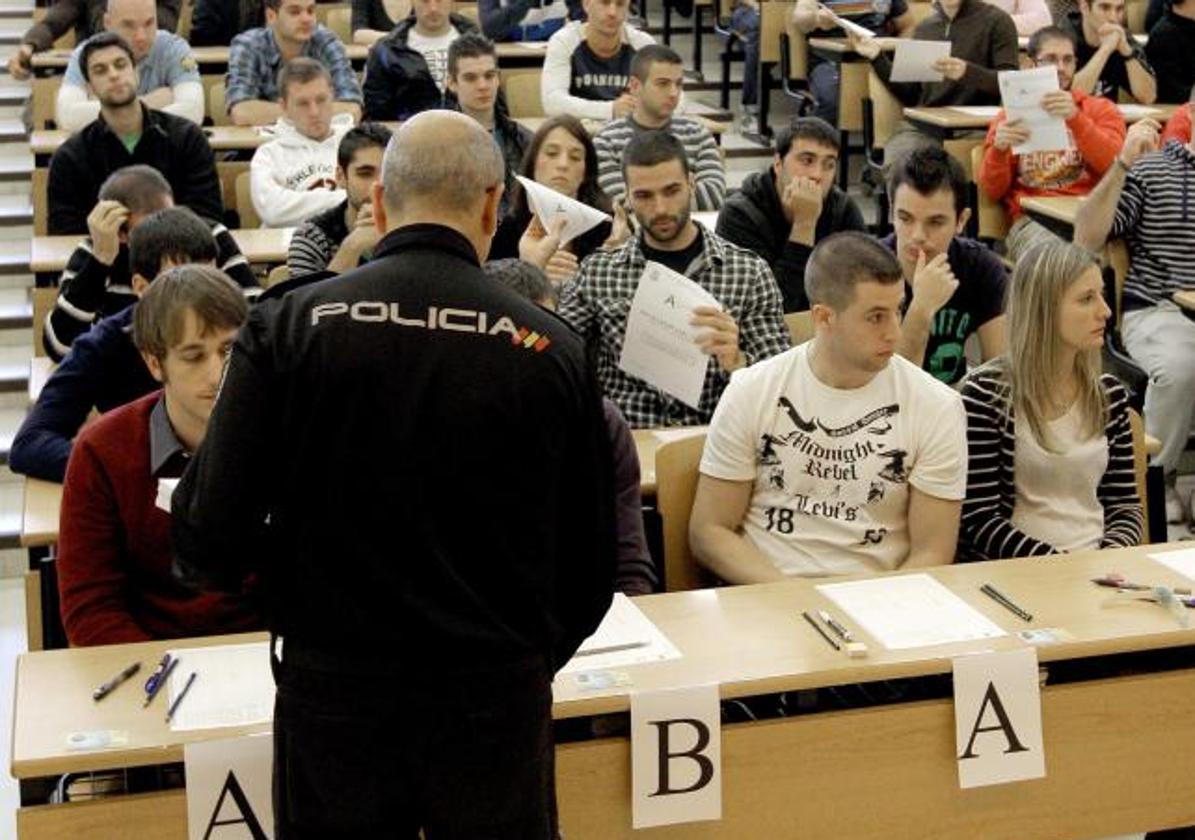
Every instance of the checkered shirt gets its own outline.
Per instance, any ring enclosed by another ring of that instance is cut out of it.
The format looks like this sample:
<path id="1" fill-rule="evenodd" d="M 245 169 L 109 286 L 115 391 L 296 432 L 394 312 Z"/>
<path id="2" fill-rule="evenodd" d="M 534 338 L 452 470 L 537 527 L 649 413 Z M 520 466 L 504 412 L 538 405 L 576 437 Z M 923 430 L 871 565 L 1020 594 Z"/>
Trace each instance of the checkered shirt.
<path id="1" fill-rule="evenodd" d="M 258 99 L 273 102 L 278 100 L 277 78 L 283 63 L 279 48 L 270 28 L 263 27 L 248 30 L 236 36 L 230 45 L 226 83 L 225 103 L 227 109 L 242 101 Z M 304 47 L 302 55 L 316 59 L 326 67 L 331 75 L 335 101 L 363 102 L 362 90 L 342 43 L 335 34 L 320 24 Z"/>

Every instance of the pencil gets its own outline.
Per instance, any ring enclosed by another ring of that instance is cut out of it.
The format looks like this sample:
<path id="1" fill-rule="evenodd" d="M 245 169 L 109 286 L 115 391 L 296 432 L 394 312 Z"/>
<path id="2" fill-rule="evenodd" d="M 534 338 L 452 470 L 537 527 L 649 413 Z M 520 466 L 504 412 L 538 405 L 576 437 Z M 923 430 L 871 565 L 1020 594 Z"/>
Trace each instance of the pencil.
<path id="1" fill-rule="evenodd" d="M 829 644 L 836 650 L 841 650 L 839 643 L 834 640 L 816 621 L 809 612 L 803 610 L 802 614 L 805 619 L 817 632 Z"/>

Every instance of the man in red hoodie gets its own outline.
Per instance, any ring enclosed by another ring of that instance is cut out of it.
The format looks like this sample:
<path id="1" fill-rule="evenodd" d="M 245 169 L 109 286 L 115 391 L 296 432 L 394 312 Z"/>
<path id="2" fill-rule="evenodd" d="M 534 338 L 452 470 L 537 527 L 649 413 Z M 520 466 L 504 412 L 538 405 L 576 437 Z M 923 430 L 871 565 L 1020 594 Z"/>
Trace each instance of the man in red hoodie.
<path id="1" fill-rule="evenodd" d="M 1022 213 L 1019 202 L 1025 196 L 1085 195 L 1091 190 L 1114 161 L 1124 141 L 1126 126 L 1117 106 L 1107 99 L 1086 94 L 1071 88 L 1076 66 L 1076 47 L 1071 33 L 1056 27 L 1044 27 L 1031 36 L 1027 52 L 1036 66 L 1055 66 L 1061 90 L 1044 95 L 1041 106 L 1051 115 L 1065 119 L 1072 145 L 1070 149 L 1016 154 L 1013 149 L 1030 139 L 1031 130 L 1021 119 L 1009 121 L 1003 109 L 993 121 L 985 138 L 983 163 L 978 174 L 980 185 L 992 199 L 1003 202 L 1012 224 L 1005 241 L 1009 258 L 1015 262 L 1020 254 L 1043 237 L 1054 235 Z"/>
<path id="2" fill-rule="evenodd" d="M 1185 104 L 1177 107 L 1170 118 L 1166 123 L 1159 141 L 1160 145 L 1164 146 L 1169 140 L 1173 139 L 1184 145 L 1189 144 L 1192 139 L 1192 118 L 1195 113 L 1195 85 L 1191 90 L 1189 101 Z"/>

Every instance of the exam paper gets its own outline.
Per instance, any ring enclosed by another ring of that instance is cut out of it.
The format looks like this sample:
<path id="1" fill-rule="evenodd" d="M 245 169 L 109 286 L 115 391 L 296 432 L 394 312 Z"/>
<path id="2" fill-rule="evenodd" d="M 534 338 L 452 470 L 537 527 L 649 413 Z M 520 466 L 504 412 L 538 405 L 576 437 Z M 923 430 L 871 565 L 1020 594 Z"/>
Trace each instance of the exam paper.
<path id="1" fill-rule="evenodd" d="M 1006 635 L 1003 630 L 927 573 L 885 577 L 816 586 L 819 591 L 834 602 L 883 646 L 889 649 L 896 650 L 999 637 Z"/>
<path id="2" fill-rule="evenodd" d="M 1171 569 L 1184 577 L 1195 580 L 1195 549 L 1184 549 L 1150 554 L 1146 555 L 1151 559 Z"/>
<path id="3" fill-rule="evenodd" d="M 705 329 L 690 325 L 693 308 L 700 306 L 722 307 L 718 300 L 696 282 L 658 263 L 648 261 L 631 302 L 619 365 L 620 369 L 675 397 L 691 407 L 698 408 L 707 369 L 710 359 L 694 342 Z"/>
<path id="4" fill-rule="evenodd" d="M 1028 141 L 1012 148 L 1015 153 L 1022 154 L 1032 152 L 1065 150 L 1074 146 L 1064 119 L 1052 116 L 1041 107 L 1042 97 L 1048 93 L 1060 90 L 1056 69 L 1052 65 L 1028 70 L 1012 71 L 1002 71 L 998 73 L 999 85 L 1008 120 L 1020 119 L 1031 131 Z"/>
<path id="5" fill-rule="evenodd" d="M 682 654 L 660 630 L 623 593 L 616 593 L 610 608 L 596 631 L 584 641 L 572 659 L 560 670 L 560 674 L 575 673 L 583 671 L 624 667 L 631 665 L 681 658 Z"/>
<path id="6" fill-rule="evenodd" d="M 947 41 L 931 41 L 898 39 L 892 65 L 890 82 L 942 82 L 945 76 L 932 68 L 933 62 L 950 56 L 951 43 Z"/>
<path id="7" fill-rule="evenodd" d="M 275 688 L 269 664 L 268 642 L 170 650 L 171 655 L 179 660 L 170 677 L 168 701 L 170 705 L 183 689 L 191 673 L 196 673 L 197 677 L 169 724 L 174 732 L 249 725 L 271 721 L 273 712 Z"/>
<path id="8" fill-rule="evenodd" d="M 564 216 L 567 220 L 560 241 L 561 246 L 588 231 L 602 222 L 611 218 L 608 214 L 604 213 L 523 176 L 515 176 L 525 189 L 531 209 L 547 231 L 558 216 Z"/>

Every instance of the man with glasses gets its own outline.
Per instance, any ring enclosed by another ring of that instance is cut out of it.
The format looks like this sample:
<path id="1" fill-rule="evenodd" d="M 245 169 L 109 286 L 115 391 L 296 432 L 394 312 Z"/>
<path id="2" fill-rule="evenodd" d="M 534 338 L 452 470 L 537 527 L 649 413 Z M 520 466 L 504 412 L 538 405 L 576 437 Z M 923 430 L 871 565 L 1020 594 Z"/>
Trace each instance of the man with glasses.
<path id="1" fill-rule="evenodd" d="M 1075 41 L 1069 32 L 1056 27 L 1045 27 L 1031 37 L 1027 51 L 1036 66 L 1055 66 L 1061 90 L 1043 95 L 1041 106 L 1051 115 L 1065 120 L 1071 143 L 1071 148 L 1017 154 L 1014 149 L 1030 140 L 1032 131 L 1022 119 L 1009 120 L 1003 109 L 994 120 L 985 139 L 984 156 L 978 176 L 979 184 L 993 200 L 1003 202 L 1012 224 L 1005 241 L 1009 258 L 1014 261 L 1040 238 L 1054 236 L 1045 228 L 1021 212 L 1020 201 L 1027 196 L 1087 195 L 1114 162 L 1125 138 L 1125 123 L 1116 105 L 1108 99 L 1084 93 L 1073 86 L 1077 62 Z"/>

